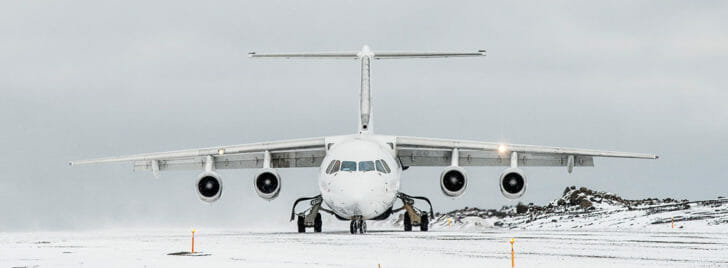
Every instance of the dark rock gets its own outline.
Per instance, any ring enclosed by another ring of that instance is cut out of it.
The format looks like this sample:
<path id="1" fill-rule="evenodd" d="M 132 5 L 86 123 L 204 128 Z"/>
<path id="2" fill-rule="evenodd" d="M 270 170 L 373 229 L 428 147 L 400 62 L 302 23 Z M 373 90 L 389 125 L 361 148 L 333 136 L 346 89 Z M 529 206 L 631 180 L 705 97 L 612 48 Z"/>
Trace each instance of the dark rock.
<path id="1" fill-rule="evenodd" d="M 516 206 L 516 213 L 519 214 L 526 213 L 528 210 L 528 206 L 525 205 L 519 202 Z"/>
<path id="2" fill-rule="evenodd" d="M 593 207 L 592 202 L 588 201 L 590 200 L 582 199 L 579 204 L 580 208 L 585 209 L 592 207 Z"/>

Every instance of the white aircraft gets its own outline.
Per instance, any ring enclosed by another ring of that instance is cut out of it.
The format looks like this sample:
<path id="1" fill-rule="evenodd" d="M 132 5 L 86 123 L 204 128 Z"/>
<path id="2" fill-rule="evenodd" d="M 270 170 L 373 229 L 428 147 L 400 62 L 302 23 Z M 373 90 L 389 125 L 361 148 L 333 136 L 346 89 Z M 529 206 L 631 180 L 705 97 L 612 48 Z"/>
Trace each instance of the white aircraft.
<path id="1" fill-rule="evenodd" d="M 499 185 L 502 194 L 509 199 L 520 198 L 525 192 L 527 183 L 525 174 L 519 166 L 565 166 L 570 174 L 575 166 L 593 166 L 593 157 L 657 159 L 657 155 L 501 143 L 382 135 L 373 135 L 370 78 L 371 60 L 410 58 L 435 58 L 485 56 L 485 51 L 453 53 L 372 52 L 366 45 L 360 52 L 292 53 L 270 54 L 249 53 L 250 58 L 342 59 L 359 60 L 361 64 L 361 89 L 358 134 L 223 146 L 76 161 L 68 162 L 72 165 L 115 162 L 134 162 L 134 170 L 150 170 L 157 178 L 163 170 L 203 170 L 197 180 L 196 188 L 199 198 L 205 202 L 214 202 L 221 197 L 223 186 L 221 178 L 215 169 L 233 169 L 254 168 L 259 169 L 252 182 L 259 197 L 270 200 L 278 196 L 282 183 L 277 168 L 319 167 L 318 183 L 320 194 L 312 197 L 299 198 L 293 205 L 291 221 L 297 216 L 298 232 L 304 232 L 312 226 L 315 233 L 322 230 L 321 212 L 327 212 L 342 220 L 349 220 L 351 234 L 366 232 L 366 220 L 382 220 L 394 213 L 404 210 L 404 231 L 411 231 L 413 226 L 419 226 L 421 231 L 427 231 L 429 219 L 433 214 L 428 198 L 408 195 L 399 191 L 402 172 L 413 166 L 441 166 L 445 168 L 440 175 L 440 184 L 443 194 L 456 198 L 464 193 L 469 179 L 463 166 L 507 166 L 500 176 Z M 310 208 L 296 213 L 296 204 L 310 199 Z M 415 199 L 428 202 L 429 210 L 422 210 L 414 206 Z M 402 200 L 402 207 L 393 209 L 396 199 Z"/>

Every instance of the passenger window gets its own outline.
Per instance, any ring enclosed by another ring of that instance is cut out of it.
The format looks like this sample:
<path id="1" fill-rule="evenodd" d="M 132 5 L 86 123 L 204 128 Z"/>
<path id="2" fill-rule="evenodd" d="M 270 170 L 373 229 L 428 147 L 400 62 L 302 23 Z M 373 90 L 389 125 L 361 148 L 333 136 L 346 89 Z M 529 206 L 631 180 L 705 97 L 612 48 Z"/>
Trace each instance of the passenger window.
<path id="1" fill-rule="evenodd" d="M 359 162 L 359 171 L 367 172 L 368 171 L 372 171 L 375 169 L 373 161 L 363 161 Z"/>
<path id="2" fill-rule="evenodd" d="M 391 171 L 390 167 L 387 165 L 386 160 L 385 162 L 382 158 L 382 160 L 380 160 L 383 166 L 386 171 L 386 173 L 390 173 Z"/>
<path id="3" fill-rule="evenodd" d="M 380 160 L 378 160 L 375 162 L 376 166 L 376 170 L 383 173 L 387 173 L 382 164 L 382 161 Z"/>
<path id="4" fill-rule="evenodd" d="M 341 164 L 341 171 L 356 171 L 357 169 L 357 163 L 353 161 L 342 161 Z"/>

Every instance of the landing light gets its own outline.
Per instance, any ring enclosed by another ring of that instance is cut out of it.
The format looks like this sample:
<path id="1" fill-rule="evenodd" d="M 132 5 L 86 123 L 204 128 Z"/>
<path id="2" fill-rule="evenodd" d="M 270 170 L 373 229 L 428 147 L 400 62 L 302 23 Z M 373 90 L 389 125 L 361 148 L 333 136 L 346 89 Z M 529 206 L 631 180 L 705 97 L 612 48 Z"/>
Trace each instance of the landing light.
<path id="1" fill-rule="evenodd" d="M 506 146 L 502 144 L 498 146 L 498 152 L 501 153 L 505 153 L 506 151 Z"/>

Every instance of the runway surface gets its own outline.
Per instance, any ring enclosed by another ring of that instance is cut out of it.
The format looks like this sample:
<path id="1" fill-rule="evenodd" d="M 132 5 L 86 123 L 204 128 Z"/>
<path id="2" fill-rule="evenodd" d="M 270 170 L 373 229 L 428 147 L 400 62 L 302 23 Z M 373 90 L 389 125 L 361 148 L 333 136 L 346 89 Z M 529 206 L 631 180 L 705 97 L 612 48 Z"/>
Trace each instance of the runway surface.
<path id="1" fill-rule="evenodd" d="M 364 235 L 352 235 L 344 231 L 322 233 L 262 232 L 198 230 L 195 235 L 197 256 L 167 254 L 190 250 L 190 230 L 167 230 L 22 233 L 0 233 L 0 267 L 372 267 L 457 267 L 511 267 L 509 239 L 515 238 L 515 267 L 701 267 L 728 267 L 728 233 L 707 233 L 670 230 L 663 232 L 612 231 L 526 231 L 492 230 L 484 232 L 456 231 L 441 229 L 428 232 L 372 231 Z"/>

